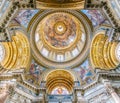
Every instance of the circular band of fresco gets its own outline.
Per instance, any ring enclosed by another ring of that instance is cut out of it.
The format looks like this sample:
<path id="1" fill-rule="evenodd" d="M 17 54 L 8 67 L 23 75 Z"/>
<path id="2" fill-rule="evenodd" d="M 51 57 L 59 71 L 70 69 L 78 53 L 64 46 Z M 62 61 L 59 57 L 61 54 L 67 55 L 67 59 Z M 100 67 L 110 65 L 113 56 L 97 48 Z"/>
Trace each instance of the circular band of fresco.
<path id="1" fill-rule="evenodd" d="M 90 34 L 87 33 L 91 33 L 91 28 L 88 22 L 86 21 L 88 20 L 87 17 L 79 12 L 73 11 L 75 12 L 69 11 L 57 11 L 52 10 L 50 11 L 46 11 L 37 15 L 36 19 L 32 20 L 32 24 L 30 31 L 30 38 L 31 46 L 33 53 L 33 55 L 39 63 L 44 65 L 45 66 L 53 68 L 67 68 L 73 66 L 75 66 L 82 62 L 86 57 L 87 55 L 90 42 Z"/>

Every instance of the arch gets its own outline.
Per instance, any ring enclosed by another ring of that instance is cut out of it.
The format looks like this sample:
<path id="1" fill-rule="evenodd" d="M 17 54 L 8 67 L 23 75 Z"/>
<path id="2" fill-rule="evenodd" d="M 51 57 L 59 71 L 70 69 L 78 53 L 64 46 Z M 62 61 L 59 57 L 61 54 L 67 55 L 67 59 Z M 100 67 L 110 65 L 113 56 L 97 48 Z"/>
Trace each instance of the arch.
<path id="1" fill-rule="evenodd" d="M 74 72 L 70 70 L 62 69 L 50 69 L 52 70 L 48 70 L 45 74 L 44 73 L 43 80 L 46 81 L 49 74 L 55 71 L 60 70 L 65 71 L 70 73 L 73 78 L 74 81 L 77 81 L 77 78 Z"/>
<path id="2" fill-rule="evenodd" d="M 25 68 L 25 69 L 28 68 L 30 60 L 30 47 L 29 42 L 27 38 L 24 34 L 24 33 L 19 30 L 16 30 L 15 33 L 16 34 L 12 36 L 12 41 L 10 42 L 2 42 L 1 44 L 5 47 L 5 51 L 7 52 L 4 59 L 1 61 L 1 64 L 3 67 L 4 68 L 7 70 L 11 70 Z"/>
<path id="3" fill-rule="evenodd" d="M 73 74 L 67 70 L 61 69 L 56 69 L 58 70 L 53 70 L 47 73 L 45 78 L 47 91 L 48 94 L 51 94 L 52 90 L 57 87 L 64 87 L 70 92 L 68 93 L 72 93 L 74 84 L 75 78 Z"/>
<path id="4" fill-rule="evenodd" d="M 83 9 L 85 4 L 85 0 L 61 0 L 63 1 L 59 0 L 61 1 L 55 0 L 36 0 L 36 7 L 42 9 L 40 8 L 45 9 Z"/>
<path id="5" fill-rule="evenodd" d="M 115 56 L 115 49 L 114 49 L 117 45 L 118 43 L 113 41 L 109 42 L 109 39 L 107 35 L 105 35 L 105 32 L 100 32 L 96 34 L 92 41 L 90 52 L 90 54 L 91 62 L 94 67 L 94 68 L 98 68 L 102 69 L 109 70 L 113 69 L 118 66 L 119 62 L 117 60 Z"/>

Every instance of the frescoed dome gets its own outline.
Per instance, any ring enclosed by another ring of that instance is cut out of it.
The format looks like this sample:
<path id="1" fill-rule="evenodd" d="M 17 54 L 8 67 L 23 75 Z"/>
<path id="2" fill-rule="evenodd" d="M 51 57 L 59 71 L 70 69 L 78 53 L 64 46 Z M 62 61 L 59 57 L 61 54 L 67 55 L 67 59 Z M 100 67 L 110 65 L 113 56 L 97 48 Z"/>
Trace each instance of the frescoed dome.
<path id="1" fill-rule="evenodd" d="M 82 12 L 77 13 L 70 11 L 71 12 L 60 10 L 62 11 L 48 11 L 40 16 L 39 17 L 39 13 L 37 14 L 36 21 L 35 21 L 31 24 L 32 26 L 30 38 L 31 40 L 31 46 L 33 51 L 35 55 L 34 55 L 38 62 L 44 62 L 43 65 L 54 68 L 55 67 L 63 68 L 67 68 L 82 62 L 85 58 L 87 55 L 88 48 L 90 43 L 90 37 L 91 29 L 90 25 L 87 21 L 83 20 L 86 19 L 89 21 Z M 59 63 L 63 63 L 62 65 Z"/>

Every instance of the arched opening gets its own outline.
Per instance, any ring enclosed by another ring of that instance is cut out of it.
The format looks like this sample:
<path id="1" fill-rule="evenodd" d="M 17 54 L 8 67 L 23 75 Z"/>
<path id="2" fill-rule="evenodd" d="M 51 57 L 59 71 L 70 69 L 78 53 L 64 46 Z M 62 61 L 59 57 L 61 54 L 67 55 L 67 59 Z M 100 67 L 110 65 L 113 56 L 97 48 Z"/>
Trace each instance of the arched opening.
<path id="1" fill-rule="evenodd" d="M 46 79 L 46 81 L 47 93 L 51 95 L 67 95 L 72 94 L 73 90 L 74 80 L 73 76 L 67 71 L 63 70 L 54 70 L 56 71 L 51 71 L 53 72 L 49 73 Z"/>
<path id="2" fill-rule="evenodd" d="M 92 65 L 96 68 L 104 69 L 107 70 L 111 70 L 117 67 L 119 63 L 119 62 L 116 57 L 117 55 L 115 53 L 115 48 L 117 47 L 118 43 L 119 42 L 115 42 L 113 41 L 109 42 L 109 39 L 107 35 L 106 36 L 104 32 L 99 32 L 93 39 L 92 41 L 90 53 Z"/>
<path id="3" fill-rule="evenodd" d="M 14 36 L 12 36 L 12 41 L 10 42 L 4 42 L 0 43 L 0 63 L 3 67 L 4 68 L 7 70 L 13 70 L 20 69 L 24 68 L 22 69 L 27 69 L 29 67 L 30 57 L 30 49 L 29 42 L 26 36 L 23 32 L 19 31 L 16 31 Z"/>

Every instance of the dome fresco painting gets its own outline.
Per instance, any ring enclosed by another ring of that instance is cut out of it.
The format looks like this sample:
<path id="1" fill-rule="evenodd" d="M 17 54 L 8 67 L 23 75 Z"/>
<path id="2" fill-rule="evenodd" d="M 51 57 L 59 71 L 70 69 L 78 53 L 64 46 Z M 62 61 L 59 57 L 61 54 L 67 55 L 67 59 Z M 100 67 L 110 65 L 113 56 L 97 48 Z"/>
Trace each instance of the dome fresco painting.
<path id="1" fill-rule="evenodd" d="M 92 28 L 90 27 L 90 23 L 89 21 L 85 15 L 81 12 L 77 12 L 77 11 L 75 12 L 80 14 L 78 15 L 76 14 L 72 11 L 70 12 L 62 10 L 60 12 L 58 11 L 49 11 L 45 13 L 40 14 L 46 17 L 43 17 L 45 18 L 39 17 L 38 13 L 34 22 L 31 21 L 29 26 L 28 30 L 30 31 L 30 40 L 32 50 L 34 55 L 39 63 L 41 62 L 44 66 L 46 66 L 50 68 L 71 68 L 83 61 L 85 58 L 87 56 L 90 43 L 90 39 Z M 60 63 L 60 62 L 64 64 L 62 66 Z M 88 21 L 86 21 L 83 19 L 87 19 Z M 33 28 L 30 30 L 29 29 L 31 28 Z M 86 18 L 83 17 L 85 16 Z M 83 22 L 82 19 L 84 20 Z M 70 63 L 67 62 L 69 61 Z M 59 27 L 60 25 L 60 29 Z M 62 27 L 62 31 L 61 29 Z"/>
<path id="2" fill-rule="evenodd" d="M 0 103 L 56 103 L 119 103 L 120 99 L 119 95 L 120 93 L 120 84 L 119 86 L 120 78 L 120 21 L 119 23 L 120 0 L 64 0 L 0 0 Z"/>
<path id="3" fill-rule="evenodd" d="M 45 41 L 46 41 L 51 45 L 57 48 L 63 48 L 68 46 L 74 42 L 78 29 L 77 31 L 77 27 L 76 23 L 77 24 L 74 19 L 73 20 L 71 16 L 73 15 L 69 15 L 64 13 L 58 13 L 51 15 L 46 21 L 46 18 L 43 22 L 42 24 L 42 21 L 40 25 L 42 25 L 44 30 L 43 29 L 44 34 L 42 35 L 45 35 Z"/>

